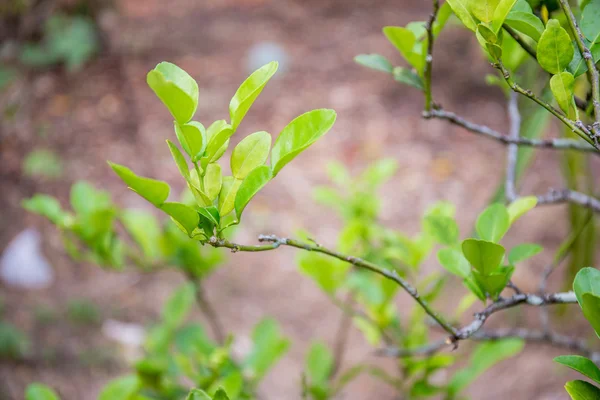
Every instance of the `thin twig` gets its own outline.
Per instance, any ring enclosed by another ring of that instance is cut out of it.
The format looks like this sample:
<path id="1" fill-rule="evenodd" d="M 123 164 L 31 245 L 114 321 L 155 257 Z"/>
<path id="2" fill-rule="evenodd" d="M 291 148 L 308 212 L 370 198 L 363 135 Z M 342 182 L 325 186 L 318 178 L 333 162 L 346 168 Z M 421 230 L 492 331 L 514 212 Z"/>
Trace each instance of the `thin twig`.
<path id="1" fill-rule="evenodd" d="M 591 85 L 592 93 L 592 99 L 595 121 L 592 126 L 593 132 L 597 140 L 600 133 L 600 74 L 593 59 L 593 56 L 590 50 L 586 45 L 583 35 L 577 23 L 577 21 L 567 0 L 560 0 L 561 6 L 568 20 L 572 32 L 580 52 L 588 68 L 587 74 Z"/>
<path id="2" fill-rule="evenodd" d="M 590 209 L 595 212 L 600 212 L 600 200 L 596 198 L 583 193 L 567 189 L 561 190 L 551 189 L 547 194 L 538 196 L 538 205 L 558 204 L 567 202 L 576 204 Z"/>
<path id="3" fill-rule="evenodd" d="M 258 245 L 243 245 L 230 242 L 224 239 L 220 239 L 216 237 L 211 237 L 208 243 L 215 247 L 223 247 L 231 249 L 234 252 L 240 251 L 251 252 L 258 252 L 274 250 L 283 245 L 320 253 L 325 254 L 363 269 L 368 270 L 395 282 L 405 290 L 425 311 L 430 316 L 448 333 L 453 336 L 456 334 L 455 328 L 443 317 L 430 306 L 426 300 L 421 297 L 416 289 L 404 279 L 394 270 L 388 270 L 375 264 L 357 257 L 344 255 L 319 245 L 315 245 L 291 239 L 284 238 L 280 238 L 274 235 L 259 235 L 259 241 L 268 244 Z"/>
<path id="4" fill-rule="evenodd" d="M 426 25 L 427 37 L 427 44 L 425 64 L 423 73 L 424 79 L 425 107 L 425 111 L 431 111 L 433 102 L 432 97 L 432 68 L 434 39 L 433 28 L 439 9 L 439 0 L 432 0 L 432 12 Z"/>
<path id="5" fill-rule="evenodd" d="M 516 139 L 503 134 L 488 127 L 488 126 L 476 124 L 461 117 L 452 112 L 449 112 L 442 109 L 434 109 L 429 112 L 423 114 L 425 118 L 434 118 L 446 120 L 456 125 L 460 126 L 473 133 L 481 135 L 488 138 L 493 139 L 505 145 L 514 144 L 521 146 L 560 150 L 564 150 L 568 149 L 586 152 L 592 152 L 595 156 L 600 156 L 600 152 L 586 142 L 579 140 L 557 138 L 555 139 L 533 139 L 521 137 Z"/>
<path id="6" fill-rule="evenodd" d="M 514 201 L 517 197 L 516 186 L 516 167 L 518 156 L 518 146 L 513 143 L 508 145 L 507 150 L 507 163 L 506 172 L 505 191 L 506 199 L 510 202 Z M 518 107 L 518 98 L 516 93 L 512 92 L 510 95 L 508 103 L 508 111 L 510 123 L 509 137 L 514 140 L 518 140 L 520 136 L 521 118 Z"/>

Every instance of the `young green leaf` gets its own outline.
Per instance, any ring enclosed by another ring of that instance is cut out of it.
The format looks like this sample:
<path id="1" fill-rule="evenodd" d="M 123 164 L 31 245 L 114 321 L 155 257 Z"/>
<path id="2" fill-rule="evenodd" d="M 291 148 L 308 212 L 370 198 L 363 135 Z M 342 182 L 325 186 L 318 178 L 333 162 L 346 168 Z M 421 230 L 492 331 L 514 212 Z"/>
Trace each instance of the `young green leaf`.
<path id="1" fill-rule="evenodd" d="M 326 109 L 316 109 L 303 114 L 297 117 L 288 124 L 281 132 L 276 140 L 271 153 L 271 166 L 274 178 L 282 168 L 293 159 L 331 129 L 336 119 L 336 114 L 334 110 Z"/>
<path id="2" fill-rule="evenodd" d="M 213 206 L 208 206 L 210 207 L 204 207 L 199 209 L 199 213 L 204 217 L 209 220 L 213 225 L 218 226 L 220 222 L 220 215 L 217 208 Z"/>
<path id="3" fill-rule="evenodd" d="M 204 147 L 206 144 L 206 131 L 204 127 L 200 122 L 192 121 L 185 124 L 181 124 L 177 122 L 174 123 L 174 128 L 178 139 L 184 150 L 190 157 L 193 162 L 198 161 L 204 152 Z"/>
<path id="4" fill-rule="evenodd" d="M 330 295 L 334 295 L 338 288 L 345 283 L 345 278 L 349 268 L 347 263 L 338 262 L 337 260 L 329 258 L 317 253 L 311 252 L 298 255 L 298 264 L 302 273 L 308 276 L 326 293 Z"/>
<path id="5" fill-rule="evenodd" d="M 207 393 L 202 390 L 198 389 L 192 389 L 189 393 L 186 398 L 186 400 L 213 400 Z"/>
<path id="6" fill-rule="evenodd" d="M 138 176 L 128 168 L 114 163 L 108 162 L 113 170 L 128 186 L 132 190 L 145 199 L 159 208 L 167 200 L 170 190 L 169 185 L 165 182 Z"/>
<path id="7" fill-rule="evenodd" d="M 476 31 L 477 22 L 471 13 L 470 9 L 469 4 L 472 0 L 447 0 L 447 2 L 450 6 L 456 15 L 466 27 L 472 31 Z"/>
<path id="8" fill-rule="evenodd" d="M 217 120 L 207 129 L 207 144 L 205 153 L 206 163 L 215 162 L 221 157 L 228 147 L 229 142 L 229 138 L 233 135 L 234 131 L 231 126 L 223 120 Z"/>
<path id="9" fill-rule="evenodd" d="M 588 382 L 580 380 L 573 380 L 575 381 L 570 381 L 565 384 L 565 389 L 569 394 L 572 400 L 596 400 L 600 398 L 600 389 L 593 385 Z"/>
<path id="10" fill-rule="evenodd" d="M 471 14 L 481 21 L 487 23 L 491 23 L 494 18 L 494 14 L 496 9 L 501 1 L 502 0 L 469 0 L 468 3 L 469 10 Z"/>
<path id="11" fill-rule="evenodd" d="M 519 198 L 511 203 L 507 208 L 509 216 L 510 226 L 518 219 L 527 212 L 532 209 L 537 205 L 537 197 L 533 196 L 528 196 Z"/>
<path id="12" fill-rule="evenodd" d="M 566 366 L 582 374 L 596 382 L 600 384 L 600 369 L 594 362 L 587 358 L 582 356 L 576 355 L 565 355 L 556 357 L 553 361 Z"/>
<path id="13" fill-rule="evenodd" d="M 485 303 L 487 299 L 486 295 L 479 286 L 478 284 L 475 280 L 473 276 L 469 276 L 463 280 L 463 285 L 469 290 L 479 299 Z"/>
<path id="14" fill-rule="evenodd" d="M 463 254 L 473 267 L 483 275 L 488 275 L 494 272 L 500 265 L 503 259 L 505 251 L 504 247 L 488 241 L 473 239 L 468 239 L 462 242 L 462 246 Z"/>
<path id="15" fill-rule="evenodd" d="M 223 182 L 220 193 L 219 198 L 219 212 L 221 216 L 228 215 L 234 208 L 234 204 L 237 193 L 242 182 L 242 180 L 238 180 L 231 176 L 223 177 Z"/>
<path id="16" fill-rule="evenodd" d="M 230 399 L 225 391 L 221 388 L 218 388 L 213 398 L 213 400 L 230 400 Z M 233 376 L 233 374 L 229 375 L 232 376 Z"/>
<path id="17" fill-rule="evenodd" d="M 49 387 L 43 384 L 37 383 L 32 383 L 27 386 L 25 393 L 25 400 L 60 400 L 60 399 L 56 392 Z"/>
<path id="18" fill-rule="evenodd" d="M 536 15 L 531 12 L 511 11 L 507 17 L 505 24 L 521 33 L 525 34 L 536 42 L 538 42 L 545 28 L 541 20 Z"/>
<path id="19" fill-rule="evenodd" d="M 191 236 L 193 231 L 198 225 L 199 220 L 198 213 L 192 208 L 182 203 L 172 202 L 168 202 L 162 204 L 159 208 L 168 215 L 172 217 L 173 221 L 183 228 L 186 233 Z"/>
<path id="20" fill-rule="evenodd" d="M 544 70 L 553 74 L 557 74 L 565 70 L 573 58 L 574 50 L 570 37 L 566 30 L 562 28 L 559 21 L 551 18 L 548 22 L 544 31 L 539 40 L 537 50 L 537 58 L 540 65 Z"/>
<path id="21" fill-rule="evenodd" d="M 327 346 L 320 342 L 316 342 L 311 345 L 306 360 L 306 368 L 309 382 L 314 385 L 320 385 L 326 383 L 331 373 L 334 363 L 333 355 Z"/>
<path id="22" fill-rule="evenodd" d="M 583 34 L 588 41 L 592 44 L 600 42 L 600 0 L 592 0 L 587 4 L 583 10 L 580 23 L 580 28 Z"/>
<path id="23" fill-rule="evenodd" d="M 492 299 L 497 300 L 499 295 L 508 283 L 515 269 L 513 266 L 503 266 L 488 274 L 484 275 L 476 270 L 473 271 L 473 276 L 478 284 Z"/>
<path id="24" fill-rule="evenodd" d="M 196 290 L 193 283 L 189 282 L 184 284 L 178 288 L 176 290 L 169 298 L 163 308 L 161 315 L 164 324 L 171 329 L 174 329 L 180 326 L 188 315 L 191 310 L 195 300 Z"/>
<path id="25" fill-rule="evenodd" d="M 167 139 L 167 143 L 171 152 L 173 158 L 176 164 L 181 175 L 188 181 L 190 180 L 190 176 L 188 164 L 183 155 L 177 146 Z"/>
<path id="26" fill-rule="evenodd" d="M 383 32 L 386 37 L 397 49 L 405 59 L 417 72 L 422 73 L 424 65 L 424 58 L 422 54 L 418 52 L 415 52 L 416 38 L 413 32 L 407 28 L 391 26 L 383 27 Z"/>
<path id="27" fill-rule="evenodd" d="M 517 0 L 500 0 L 495 8 L 492 21 L 492 27 L 495 33 L 499 33 L 508 15 L 513 8 Z"/>
<path id="28" fill-rule="evenodd" d="M 550 81 L 550 88 L 559 106 L 564 113 L 571 118 L 575 117 L 577 112 L 573 97 L 575 82 L 574 76 L 570 73 L 565 71 L 553 76 Z"/>
<path id="29" fill-rule="evenodd" d="M 597 296 L 600 296 L 600 272 L 597 268 L 585 267 L 580 270 L 575 277 L 573 285 L 573 289 L 576 295 L 579 304 L 582 306 L 583 302 L 583 294 L 587 293 L 591 293 Z"/>
<path id="30" fill-rule="evenodd" d="M 42 194 L 35 194 L 32 198 L 23 200 L 22 204 L 23 208 L 30 212 L 46 217 L 53 223 L 62 226 L 69 218 L 69 214 L 62 210 L 61 206 L 57 199 L 51 196 Z"/>
<path id="31" fill-rule="evenodd" d="M 147 83 L 159 98 L 167 107 L 177 122 L 181 124 L 184 124 L 191 120 L 197 108 L 199 91 L 196 81 L 182 69 L 172 63 L 162 62 L 147 74 Z"/>
<path id="32" fill-rule="evenodd" d="M 221 168 L 219 164 L 215 163 L 209 163 L 206 168 L 206 172 L 204 178 L 204 190 L 206 194 L 211 201 L 217 198 L 221 190 L 222 182 L 222 177 Z"/>
<path id="33" fill-rule="evenodd" d="M 140 246 L 145 256 L 152 260 L 157 259 L 160 255 L 160 247 L 161 229 L 156 219 L 152 214 L 136 210 L 125 210 L 121 216 L 121 220 L 128 232 L 139 246 Z"/>
<path id="34" fill-rule="evenodd" d="M 510 250 L 508 257 L 509 263 L 513 265 L 517 263 L 525 260 L 539 253 L 543 250 L 543 247 L 536 244 L 520 244 Z"/>
<path id="35" fill-rule="evenodd" d="M 240 86 L 231 100 L 229 107 L 232 129 L 235 131 L 253 103 L 262 91 L 264 87 L 278 69 L 278 62 L 274 61 L 265 65 L 252 73 Z"/>
<path id="36" fill-rule="evenodd" d="M 232 154 L 230 163 L 233 176 L 237 179 L 244 179 L 253 170 L 259 166 L 263 165 L 267 159 L 271 145 L 271 135 L 264 131 L 260 131 L 247 136 L 235 147 Z"/>
<path id="37" fill-rule="evenodd" d="M 267 372 L 287 350 L 290 344 L 289 340 L 280 333 L 280 329 L 276 321 L 269 319 L 264 319 L 254 328 L 252 336 L 254 344 L 252 351 L 243 363 L 248 376 L 255 382 L 259 382 Z"/>
<path id="38" fill-rule="evenodd" d="M 367 67 L 372 69 L 388 73 L 392 73 L 393 69 L 393 65 L 383 56 L 378 54 L 362 54 L 355 56 L 354 61 L 359 64 Z"/>
<path id="39" fill-rule="evenodd" d="M 443 267 L 451 273 L 455 275 L 459 276 L 463 278 L 467 278 L 471 274 L 469 262 L 460 251 L 453 248 L 445 248 L 438 251 L 437 256 L 438 260 Z"/>
<path id="40" fill-rule="evenodd" d="M 427 233 L 435 238 L 439 243 L 451 246 L 457 243 L 459 239 L 459 228 L 454 218 L 450 217 L 430 215 L 424 218 L 424 228 Z"/>
<path id="41" fill-rule="evenodd" d="M 406 68 L 400 67 L 395 67 L 393 70 L 393 76 L 396 81 L 407 85 L 415 88 L 419 90 L 424 90 L 424 86 L 421 77 L 412 71 Z"/>
<path id="42" fill-rule="evenodd" d="M 494 44 L 498 43 L 498 37 L 494 31 L 487 26 L 483 24 L 478 24 L 477 27 L 477 32 L 486 42 Z"/>
<path id="43" fill-rule="evenodd" d="M 112 206 L 110 195 L 104 191 L 96 190 L 92 185 L 85 181 L 78 181 L 71 187 L 70 198 L 71 205 L 73 209 L 80 217 L 88 215 L 101 210 L 110 209 Z"/>
<path id="44" fill-rule="evenodd" d="M 244 179 L 240 185 L 235 198 L 234 204 L 236 215 L 239 220 L 244 209 L 249 202 L 273 177 L 271 170 L 268 166 L 260 166 L 255 169 Z"/>
<path id="45" fill-rule="evenodd" d="M 486 208 L 478 217 L 476 224 L 476 231 L 483 240 L 494 242 L 499 242 L 505 234 L 510 226 L 510 217 L 507 209 L 503 204 L 495 203 Z"/>
<path id="46" fill-rule="evenodd" d="M 129 400 L 138 392 L 142 385 L 139 378 L 135 375 L 129 375 L 127 376 L 121 377 L 111 381 L 103 389 L 98 396 L 98 400 Z"/>

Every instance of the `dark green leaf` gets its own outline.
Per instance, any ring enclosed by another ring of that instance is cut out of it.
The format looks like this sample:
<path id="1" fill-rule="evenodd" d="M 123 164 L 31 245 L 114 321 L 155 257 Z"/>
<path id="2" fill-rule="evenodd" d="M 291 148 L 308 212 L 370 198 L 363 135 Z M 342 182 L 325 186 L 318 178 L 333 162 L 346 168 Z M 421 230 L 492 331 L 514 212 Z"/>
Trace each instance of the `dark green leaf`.
<path id="1" fill-rule="evenodd" d="M 596 334 L 600 337 L 600 297 L 597 296 L 591 293 L 584 293 L 582 297 L 583 303 L 581 307 L 585 317 L 595 330 Z"/>
<path id="2" fill-rule="evenodd" d="M 583 34 L 587 40 L 591 43 L 596 43 L 600 42 L 600 0 L 591 0 L 585 7 L 583 10 L 580 22 L 580 28 Z"/>

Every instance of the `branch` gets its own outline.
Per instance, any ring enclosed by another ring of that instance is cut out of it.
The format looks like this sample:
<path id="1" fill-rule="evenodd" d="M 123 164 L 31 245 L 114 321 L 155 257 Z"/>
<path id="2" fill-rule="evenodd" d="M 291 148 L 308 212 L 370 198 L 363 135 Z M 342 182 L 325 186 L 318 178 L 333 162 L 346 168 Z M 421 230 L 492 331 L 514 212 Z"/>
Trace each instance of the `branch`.
<path id="1" fill-rule="evenodd" d="M 209 325 L 210 325 L 216 340 L 220 344 L 225 344 L 225 332 L 219 319 L 217 314 L 211 304 L 205 296 L 204 290 L 199 281 L 193 280 L 196 290 L 196 300 L 202 312 L 207 319 Z"/>
<path id="2" fill-rule="evenodd" d="M 587 71 L 592 91 L 592 101 L 594 109 L 594 113 L 595 121 L 592 126 L 592 129 L 597 140 L 600 133 L 600 81 L 599 72 L 594 62 L 592 53 L 585 43 L 583 35 L 578 25 L 575 17 L 567 0 L 560 0 L 561 6 L 568 20 L 572 32 L 581 54 L 589 70 Z"/>
<path id="3" fill-rule="evenodd" d="M 352 313 L 342 312 L 341 318 L 336 335 L 334 344 L 333 365 L 331 369 L 329 377 L 330 379 L 336 376 L 342 365 L 343 360 L 347 345 L 353 316 Z M 343 303 L 345 307 L 352 309 L 352 305 L 354 301 L 354 292 L 350 291 Z"/>
<path id="4" fill-rule="evenodd" d="M 224 239 L 220 239 L 216 237 L 211 237 L 208 243 L 214 247 L 223 247 L 231 249 L 234 252 L 240 251 L 251 252 L 258 252 L 274 250 L 283 245 L 300 249 L 321 253 L 351 264 L 359 268 L 372 271 L 377 274 L 395 282 L 405 290 L 425 311 L 432 318 L 448 333 L 452 336 L 455 336 L 457 332 L 453 326 L 443 318 L 440 314 L 433 310 L 426 300 L 421 297 L 416 289 L 405 280 L 394 270 L 390 271 L 370 262 L 357 257 L 347 256 L 332 250 L 323 247 L 317 244 L 311 244 L 291 239 L 284 238 L 280 238 L 274 235 L 259 235 L 259 242 L 268 243 L 261 245 L 242 245 L 230 242 Z"/>
<path id="5" fill-rule="evenodd" d="M 516 185 L 516 167 L 518 156 L 518 148 L 517 144 L 512 143 L 508 145 L 507 154 L 507 163 L 506 172 L 505 191 L 506 197 L 509 202 L 513 201 L 517 198 Z M 509 138 L 513 140 L 518 140 L 520 136 L 521 118 L 518 107 L 518 99 L 516 93 L 512 92 L 510 96 L 508 104 L 508 111 L 510 122 Z"/>
<path id="6" fill-rule="evenodd" d="M 427 39 L 426 60 L 423 73 L 424 79 L 425 105 L 425 111 L 430 111 L 432 108 L 432 92 L 431 88 L 432 74 L 432 66 L 433 56 L 432 56 L 434 41 L 433 27 L 439 10 L 439 0 L 432 0 L 433 5 L 433 9 L 429 19 L 426 25 Z"/>
<path id="7" fill-rule="evenodd" d="M 543 205 L 558 204 L 567 202 L 576 204 L 590 209 L 595 212 L 600 212 L 600 200 L 596 198 L 583 193 L 566 189 L 562 190 L 551 189 L 547 194 L 538 197 L 538 204 Z"/>
<path id="8" fill-rule="evenodd" d="M 454 124 L 462 127 L 471 132 L 497 141 L 505 145 L 515 144 L 520 146 L 524 146 L 558 150 L 564 150 L 568 149 L 586 152 L 592 152 L 595 156 L 600 156 L 600 152 L 585 142 L 579 140 L 556 138 L 558 139 L 533 139 L 521 137 L 517 138 L 512 138 L 488 127 L 484 125 L 479 125 L 469 121 L 451 112 L 446 111 L 442 109 L 435 109 L 423 114 L 424 118 L 436 118 L 446 120 Z"/>

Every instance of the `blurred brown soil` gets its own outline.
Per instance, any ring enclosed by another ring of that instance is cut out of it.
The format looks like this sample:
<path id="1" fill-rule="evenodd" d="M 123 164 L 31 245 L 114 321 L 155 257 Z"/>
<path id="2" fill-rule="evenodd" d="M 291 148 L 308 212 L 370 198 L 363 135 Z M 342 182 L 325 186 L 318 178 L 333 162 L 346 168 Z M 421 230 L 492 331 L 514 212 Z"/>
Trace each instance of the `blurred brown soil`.
<path id="1" fill-rule="evenodd" d="M 428 205 L 440 199 L 456 203 L 462 232 L 469 232 L 477 212 L 483 208 L 503 176 L 504 152 L 500 145 L 475 137 L 442 122 L 421 120 L 422 96 L 414 90 L 393 83 L 385 75 L 357 66 L 352 59 L 358 53 L 381 53 L 400 64 L 400 57 L 381 34 L 381 27 L 426 19 L 430 2 L 379 0 L 204 0 L 118 0 L 118 13 L 107 14 L 102 23 L 109 37 L 110 50 L 79 73 L 70 76 L 59 70 L 25 76 L 0 99 L 0 104 L 21 104 L 16 114 L 2 123 L 0 154 L 0 251 L 24 226 L 36 226 L 44 232 L 46 253 L 57 270 L 58 280 L 49 290 L 30 292 L 1 288 L 7 318 L 36 337 L 36 352 L 44 356 L 40 363 L 0 364 L 0 399 L 20 399 L 25 385 L 32 380 L 52 383 L 66 399 L 93 400 L 102 384 L 127 369 L 121 350 L 95 327 L 83 327 L 68 323 L 42 324 L 31 311 L 44 306 L 61 310 L 69 299 L 88 297 L 100 306 L 104 316 L 147 325 L 157 318 L 162 303 L 181 278 L 172 272 L 140 277 L 135 272 L 111 273 L 89 265 L 76 265 L 65 256 L 53 227 L 21 210 L 19 201 L 37 192 L 48 192 L 67 204 L 69 184 L 83 178 L 111 191 L 120 205 L 147 207 L 115 178 L 104 163 L 107 159 L 126 164 L 141 174 L 169 181 L 176 190 L 183 187 L 164 141 L 172 132 L 170 116 L 145 85 L 145 73 L 163 59 L 175 62 L 195 76 L 201 89 L 198 117 L 205 124 L 227 117 L 229 99 L 247 73 L 246 62 L 249 46 L 266 40 L 281 44 L 290 58 L 288 68 L 269 84 L 242 124 L 242 134 L 264 129 L 275 134 L 293 117 L 312 108 L 331 107 L 339 113 L 334 130 L 293 163 L 252 202 L 238 240 L 252 243 L 259 232 L 291 235 L 300 228 L 309 230 L 321 243 L 333 244 L 341 223 L 312 201 L 311 189 L 326 182 L 325 161 L 337 158 L 357 171 L 379 157 L 394 157 L 399 163 L 398 174 L 382 189 L 383 219 L 390 226 L 412 234 L 419 230 L 419 216 Z M 290 351 L 261 385 L 262 399 L 299 399 L 300 374 L 309 339 L 318 338 L 331 343 L 340 314 L 308 279 L 299 279 L 292 250 L 286 249 L 268 254 L 237 254 L 228 256 L 227 265 L 208 280 L 207 293 L 222 314 L 223 323 L 238 336 L 241 348 L 249 339 L 251 326 L 264 316 L 274 316 L 294 342 Z M 449 109 L 505 132 L 507 124 L 502 93 L 485 85 L 484 76 L 493 70 L 479 55 L 476 42 L 466 32 L 450 27 L 436 48 L 434 74 L 435 96 Z M 474 399 L 565 399 L 562 387 L 568 376 L 550 361 L 562 351 L 531 345 L 516 360 L 508 361 L 481 377 L 469 392 Z M 548 223 L 564 220 L 564 206 L 537 210 L 518 223 L 509 242 L 521 240 L 557 247 L 567 227 Z M 59 152 L 66 165 L 65 178 L 57 182 L 23 177 L 20 165 L 25 154 L 40 146 Z M 558 162 L 552 153 L 540 153 L 524 183 L 527 191 L 542 193 L 550 186 L 561 187 Z M 361 378 L 349 386 L 343 399 L 394 399 L 387 388 L 369 378 Z M 550 251 L 517 271 L 516 283 L 528 290 L 535 290 L 536 277 L 552 255 Z M 392 367 L 394 363 L 374 357 L 358 332 L 353 332 L 347 362 L 364 360 Z M 523 323 L 534 327 L 538 322 L 534 312 L 512 312 L 489 321 L 491 326 Z M 456 300 L 452 297 L 438 307 L 450 310 Z M 576 333 L 577 327 L 562 326 L 560 331 Z M 410 299 L 400 296 L 401 305 L 412 306 Z M 438 268 L 430 259 L 426 269 Z"/>

